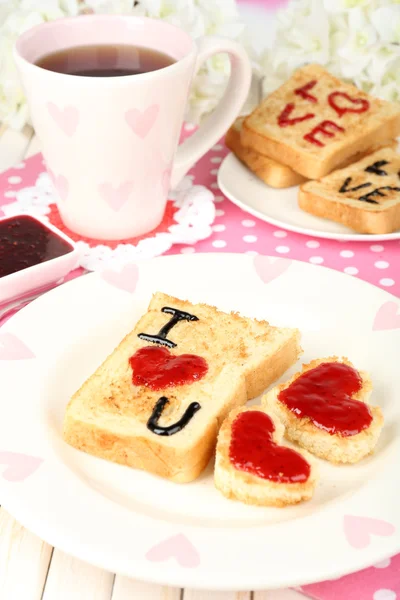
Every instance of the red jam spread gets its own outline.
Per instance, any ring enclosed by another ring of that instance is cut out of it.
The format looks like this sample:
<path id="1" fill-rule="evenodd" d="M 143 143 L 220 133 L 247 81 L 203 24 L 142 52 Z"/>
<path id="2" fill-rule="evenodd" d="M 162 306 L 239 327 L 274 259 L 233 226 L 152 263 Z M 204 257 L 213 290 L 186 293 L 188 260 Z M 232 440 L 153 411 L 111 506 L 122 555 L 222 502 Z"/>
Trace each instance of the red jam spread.
<path id="1" fill-rule="evenodd" d="M 358 392 L 362 386 L 362 380 L 360 375 L 354 368 L 342 363 L 334 362 L 330 363 L 322 363 L 315 368 L 305 372 L 299 377 L 287 388 L 281 391 L 278 398 L 298 418 L 308 417 L 318 427 L 331 434 L 339 434 L 346 437 L 354 435 L 369 427 L 372 421 L 372 416 L 368 407 L 365 403 L 352 399 L 352 395 Z"/>
<path id="2" fill-rule="evenodd" d="M 295 103 L 289 103 L 283 110 L 278 117 L 278 123 L 280 127 L 284 127 L 291 126 L 309 119 L 312 119 L 315 115 L 312 113 L 308 113 L 302 116 L 291 118 L 290 117 L 295 107 Z"/>
<path id="3" fill-rule="evenodd" d="M 29 216 L 18 216 L 6 219 L 0 221 L 0 278 L 33 266 L 67 254 L 73 251 L 73 247 L 67 242 L 37 220 Z"/>
<path id="4" fill-rule="evenodd" d="M 153 390 L 160 390 L 172 386 L 178 386 L 192 383 L 203 378 L 206 374 L 208 370 L 208 365 L 204 358 L 190 354 L 173 355 L 168 348 L 155 346 L 146 346 L 138 350 L 129 360 L 132 371 L 132 381 L 135 386 L 145 386 Z"/>
<path id="5" fill-rule="evenodd" d="M 309 101 L 313 103 L 317 103 L 318 101 L 316 97 L 308 93 L 310 90 L 314 88 L 317 83 L 317 80 L 312 80 L 300 88 L 297 88 L 294 92 L 295 94 L 300 96 L 304 99 Z"/>
<path id="6" fill-rule="evenodd" d="M 328 97 L 328 101 L 329 105 L 333 108 L 340 117 L 349 112 L 356 113 L 362 113 L 367 111 L 370 107 L 370 103 L 366 99 L 358 98 L 352 98 L 346 93 L 337 91 L 332 93 Z M 341 105 L 338 105 L 337 101 L 340 97 L 342 100 Z"/>
<path id="7" fill-rule="evenodd" d="M 320 134 L 326 137 L 334 137 L 334 133 L 330 129 L 337 131 L 343 132 L 346 130 L 335 123 L 333 121 L 325 120 L 313 129 L 308 134 L 304 135 L 304 139 L 309 142 L 320 147 L 324 147 L 325 145 L 315 135 Z"/>
<path id="8" fill-rule="evenodd" d="M 272 435 L 275 429 L 272 419 L 262 411 L 247 411 L 239 414 L 233 422 L 229 454 L 230 461 L 236 469 L 244 471 L 264 479 L 280 483 L 301 483 L 308 480 L 310 473 L 310 465 L 299 453 L 287 447 L 277 445 L 273 442 Z"/>

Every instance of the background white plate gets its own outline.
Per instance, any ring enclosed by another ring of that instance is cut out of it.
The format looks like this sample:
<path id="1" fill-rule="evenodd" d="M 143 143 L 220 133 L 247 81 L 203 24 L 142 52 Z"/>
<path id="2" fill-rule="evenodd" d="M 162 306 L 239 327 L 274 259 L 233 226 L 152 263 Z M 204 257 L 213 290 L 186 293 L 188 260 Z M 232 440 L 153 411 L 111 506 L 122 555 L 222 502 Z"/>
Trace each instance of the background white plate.
<path id="1" fill-rule="evenodd" d="M 249 213 L 265 221 L 282 228 L 307 235 L 330 239 L 353 241 L 366 241 L 370 242 L 400 239 L 400 230 L 390 234 L 374 235 L 357 233 L 344 226 L 329 220 L 314 216 L 300 209 L 297 202 L 298 186 L 285 189 L 275 189 L 265 184 L 231 153 L 224 160 L 218 172 L 218 184 L 221 190 L 233 203 Z"/>
<path id="2" fill-rule="evenodd" d="M 0 485 L 1 504 L 29 529 L 48 542 L 77 557 L 117 573 L 164 584 L 212 589 L 257 589 L 292 586 L 336 577 L 368 566 L 400 551 L 400 514 L 397 497 L 399 487 L 400 419 L 398 359 L 400 332 L 396 327 L 399 303 L 386 292 L 338 272 L 299 262 L 241 255 L 202 254 L 191 256 L 171 256 L 140 263 L 137 286 L 135 266 L 126 267 L 121 276 L 88 275 L 55 289 L 27 307 L 7 323 L 0 333 Z M 311 502 L 285 509 L 250 507 L 224 498 L 213 486 L 212 465 L 195 483 L 179 485 L 86 455 L 64 444 L 61 436 L 63 413 L 69 397 L 132 327 L 156 289 L 191 300 L 199 300 L 268 320 L 273 324 L 299 327 L 303 334 L 304 361 L 333 354 L 346 355 L 361 369 L 370 370 L 375 386 L 372 401 L 381 405 L 387 421 L 375 454 L 358 465 L 340 468 L 321 462 L 321 481 Z M 384 520 L 383 531 L 391 535 L 369 535 L 370 519 Z M 354 536 L 364 535 L 364 547 L 354 548 Z M 343 526 L 350 521 L 353 538 Z"/>

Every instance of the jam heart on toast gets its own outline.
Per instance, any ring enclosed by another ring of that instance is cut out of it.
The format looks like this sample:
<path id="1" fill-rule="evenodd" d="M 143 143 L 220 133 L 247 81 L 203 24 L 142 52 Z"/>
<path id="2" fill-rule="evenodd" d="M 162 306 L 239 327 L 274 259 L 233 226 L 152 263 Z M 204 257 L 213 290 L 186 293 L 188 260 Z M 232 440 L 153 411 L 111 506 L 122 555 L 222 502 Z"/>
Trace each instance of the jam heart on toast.
<path id="1" fill-rule="evenodd" d="M 351 98 L 348 94 L 344 92 L 337 91 L 331 93 L 328 97 L 328 101 L 330 105 L 336 112 L 340 117 L 349 112 L 354 113 L 361 113 L 365 112 L 369 109 L 370 105 L 369 101 L 365 99 L 361 98 Z M 339 99 L 341 100 L 339 105 Z"/>
<path id="2" fill-rule="evenodd" d="M 188 354 L 177 355 L 171 354 L 169 348 L 154 346 L 140 348 L 129 360 L 132 371 L 132 381 L 135 386 L 145 386 L 154 390 L 160 390 L 172 386 L 178 386 L 192 383 L 203 378 L 209 369 L 205 359 L 196 355 Z"/>
<path id="3" fill-rule="evenodd" d="M 351 397 L 362 389 L 362 379 L 357 370 L 346 364 L 338 362 L 327 362 L 305 372 L 298 377 L 287 387 L 279 392 L 278 399 L 283 404 L 298 418 L 309 418 L 315 426 L 331 434 L 339 434 L 346 437 L 354 435 L 369 427 L 372 421 L 372 416 L 368 405 Z"/>
<path id="4" fill-rule="evenodd" d="M 310 475 L 310 465 L 301 454 L 288 447 L 278 445 L 273 439 L 275 428 L 272 418 L 264 412 L 255 410 L 240 413 L 233 422 L 229 455 L 230 461 L 235 468 L 249 473 L 258 477 L 279 483 L 301 483 L 307 481 Z"/>

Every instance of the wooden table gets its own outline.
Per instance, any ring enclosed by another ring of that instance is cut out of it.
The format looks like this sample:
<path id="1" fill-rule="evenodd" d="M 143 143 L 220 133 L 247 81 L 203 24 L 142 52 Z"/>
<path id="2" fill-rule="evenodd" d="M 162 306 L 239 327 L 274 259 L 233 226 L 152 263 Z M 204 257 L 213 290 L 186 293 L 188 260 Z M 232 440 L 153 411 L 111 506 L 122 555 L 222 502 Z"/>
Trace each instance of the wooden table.
<path id="1" fill-rule="evenodd" d="M 264 592 L 208 592 L 176 589 L 134 581 L 99 569 L 67 555 L 42 541 L 19 524 L 4 509 L 0 508 L 0 600 L 302 600 L 304 596 L 292 590 L 287 590 Z M 0 130 L 0 172 L 8 168 L 39 151 L 39 145 L 31 130 L 27 127 L 21 134 L 7 129 Z"/>

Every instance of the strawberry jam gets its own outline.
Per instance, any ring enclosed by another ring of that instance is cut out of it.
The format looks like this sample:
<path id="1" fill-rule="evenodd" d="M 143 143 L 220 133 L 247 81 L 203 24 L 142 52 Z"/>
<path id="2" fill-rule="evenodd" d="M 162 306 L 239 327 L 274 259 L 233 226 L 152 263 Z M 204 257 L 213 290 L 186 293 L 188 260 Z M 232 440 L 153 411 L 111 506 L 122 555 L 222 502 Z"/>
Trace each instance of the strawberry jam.
<path id="1" fill-rule="evenodd" d="M 196 355 L 189 354 L 173 355 L 168 348 L 155 346 L 146 346 L 138 350 L 129 360 L 132 371 L 132 381 L 135 386 L 145 386 L 153 390 L 160 390 L 172 386 L 178 386 L 192 383 L 203 378 L 209 369 L 205 359 Z"/>
<path id="2" fill-rule="evenodd" d="M 73 247 L 66 241 L 57 235 L 38 220 L 26 215 L 8 218 L 0 221 L 0 278 L 64 255 L 73 251 Z"/>
<path id="3" fill-rule="evenodd" d="M 272 419 L 262 411 L 247 411 L 239 414 L 233 422 L 229 454 L 230 461 L 236 469 L 247 472 L 260 478 L 280 483 L 301 483 L 308 480 L 310 473 L 310 465 L 299 453 L 287 447 L 277 445 L 273 440 L 272 435 L 275 429 Z"/>
<path id="4" fill-rule="evenodd" d="M 354 435 L 369 427 L 372 421 L 372 416 L 368 407 L 365 403 L 352 399 L 352 395 L 358 392 L 362 386 L 362 380 L 360 374 L 353 368 L 345 364 L 334 362 L 329 363 L 322 363 L 315 368 L 305 372 L 294 381 L 290 386 L 279 393 L 278 399 L 298 418 L 309 418 L 318 427 L 331 434 L 339 434 L 345 437 Z"/>

